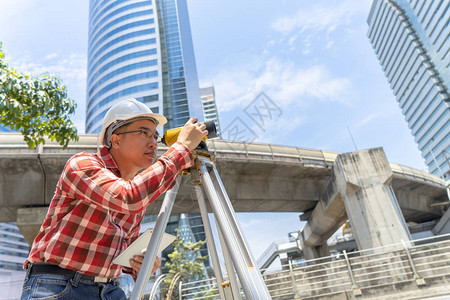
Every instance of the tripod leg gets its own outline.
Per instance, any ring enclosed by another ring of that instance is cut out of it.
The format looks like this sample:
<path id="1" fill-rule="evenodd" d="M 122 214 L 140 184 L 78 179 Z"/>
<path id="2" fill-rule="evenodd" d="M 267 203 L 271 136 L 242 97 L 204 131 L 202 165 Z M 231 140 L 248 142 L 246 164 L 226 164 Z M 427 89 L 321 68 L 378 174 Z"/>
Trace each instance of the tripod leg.
<path id="1" fill-rule="evenodd" d="M 194 185 L 194 187 L 196 194 L 199 206 L 204 227 L 207 240 L 208 244 L 209 251 L 213 265 L 213 268 L 215 275 L 220 296 L 220 299 L 226 299 L 224 292 L 223 282 L 224 282 L 216 249 L 209 220 L 207 211 L 206 206 L 203 195 L 200 185 Z"/>
<path id="2" fill-rule="evenodd" d="M 217 223 L 217 219 L 216 221 L 217 229 L 219 237 L 220 242 L 222 246 L 222 249 L 226 267 L 231 287 L 231 291 L 233 299 L 237 299 L 241 300 L 242 299 L 240 291 L 240 289 L 236 276 L 236 274 L 232 259 L 224 241 L 222 232 L 221 231 L 220 227 Z"/>
<path id="3" fill-rule="evenodd" d="M 161 244 L 162 238 L 166 228 L 180 184 L 181 176 L 178 176 L 175 184 L 171 190 L 167 191 L 162 204 L 151 238 L 149 242 L 145 256 L 132 293 L 130 297 L 131 300 L 140 300 L 148 282 L 152 268 L 153 267 L 159 246 Z"/>
<path id="4" fill-rule="evenodd" d="M 209 161 L 202 159 L 200 171 L 204 187 L 207 194 L 225 241 L 226 246 L 230 253 L 242 286 L 247 299 L 256 300 L 267 299 L 271 299 L 269 292 L 255 263 L 249 251 L 236 219 L 234 210 L 228 197 L 218 174 L 213 164 Z M 214 171 L 215 183 L 212 179 L 207 168 L 207 164 Z"/>

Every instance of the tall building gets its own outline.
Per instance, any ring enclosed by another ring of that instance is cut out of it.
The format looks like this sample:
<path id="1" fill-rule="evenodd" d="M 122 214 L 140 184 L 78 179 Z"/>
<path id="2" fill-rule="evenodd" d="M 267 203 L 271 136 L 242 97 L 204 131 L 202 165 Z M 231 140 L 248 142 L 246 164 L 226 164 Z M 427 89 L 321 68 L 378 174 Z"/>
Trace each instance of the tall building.
<path id="1" fill-rule="evenodd" d="M 153 112 L 163 114 L 169 121 L 160 132 L 170 128 L 183 126 L 193 115 L 202 121 L 202 108 L 186 0 L 90 0 L 89 19 L 86 133 L 97 133 L 101 132 L 102 120 L 108 109 L 117 102 L 133 97 L 146 104 Z M 165 231 L 174 234 L 177 227 L 183 226 L 183 230 L 187 232 L 189 223 L 178 215 L 172 215 Z M 153 226 L 157 216 L 144 216 L 142 230 Z M 129 293 L 133 284 L 125 275 L 122 279 L 122 286 L 126 286 Z M 172 246 L 163 251 L 163 259 L 174 250 Z"/>
<path id="2" fill-rule="evenodd" d="M 19 271 L 23 272 L 23 264 L 28 256 L 29 248 L 28 244 L 24 238 L 16 224 L 11 222 L 9 223 L 0 223 L 0 275 L 6 272 L 13 271 Z"/>
<path id="3" fill-rule="evenodd" d="M 26 273 L 23 269 L 23 264 L 28 256 L 29 248 L 28 244 L 15 223 L 0 223 L 0 289 L 2 292 L 0 299 L 18 299 L 21 294 L 23 286 L 23 282 Z"/>
<path id="4" fill-rule="evenodd" d="M 449 20 L 450 16 L 449 1 L 441 0 L 374 0 L 368 18 L 369 29 L 368 36 L 398 102 L 404 116 L 429 169 L 430 173 L 450 179 L 450 99 L 449 95 L 450 77 L 449 67 L 450 63 L 450 43 L 449 39 L 450 31 Z"/>
<path id="5" fill-rule="evenodd" d="M 217 136 L 220 137 L 220 128 L 218 114 L 215 97 L 215 91 L 214 86 L 209 86 L 211 87 L 200 88 L 200 93 L 202 105 L 203 115 L 205 121 L 214 121 L 216 128 L 217 132 Z"/>
<path id="6" fill-rule="evenodd" d="M 168 120 L 165 129 L 182 126 L 192 116 L 201 116 L 202 110 L 186 0 L 90 0 L 89 17 L 87 100 L 86 133 L 100 133 L 102 120 L 108 109 L 117 102 L 129 98 L 135 98 L 150 107 L 154 112 L 163 114 Z"/>

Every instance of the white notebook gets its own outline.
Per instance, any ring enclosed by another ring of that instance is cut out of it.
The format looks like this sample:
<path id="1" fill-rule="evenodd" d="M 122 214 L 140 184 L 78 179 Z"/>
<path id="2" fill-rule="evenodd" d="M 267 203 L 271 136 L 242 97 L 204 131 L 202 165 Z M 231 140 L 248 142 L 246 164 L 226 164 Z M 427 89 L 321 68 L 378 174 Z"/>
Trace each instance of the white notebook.
<path id="1" fill-rule="evenodd" d="M 153 229 L 148 229 L 142 234 L 126 249 L 113 260 L 113 263 L 124 266 L 131 267 L 129 262 L 135 255 L 139 255 L 143 256 L 143 254 L 146 250 L 149 242 L 152 235 Z M 162 240 L 157 253 L 161 252 L 167 247 L 175 240 L 176 236 L 171 235 L 164 232 Z"/>

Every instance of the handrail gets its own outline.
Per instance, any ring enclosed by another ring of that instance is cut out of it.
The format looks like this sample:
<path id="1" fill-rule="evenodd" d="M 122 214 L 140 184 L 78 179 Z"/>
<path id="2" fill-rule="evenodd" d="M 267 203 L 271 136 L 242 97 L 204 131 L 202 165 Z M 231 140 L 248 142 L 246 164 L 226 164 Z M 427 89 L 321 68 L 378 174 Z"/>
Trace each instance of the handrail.
<path id="1" fill-rule="evenodd" d="M 411 260 L 415 266 L 416 274 L 412 271 L 405 249 L 392 245 L 348 253 L 350 262 L 353 276 L 353 283 L 349 276 L 344 259 L 337 259 L 332 257 L 322 258 L 328 260 L 324 262 L 319 259 L 304 261 L 305 266 L 293 266 L 292 270 L 288 269 L 288 264 L 282 266 L 286 270 L 264 274 L 263 278 L 274 300 L 289 296 L 295 296 L 296 298 L 307 299 L 312 295 L 319 296 L 330 295 L 353 291 L 355 295 L 365 289 L 377 288 L 399 283 L 422 284 L 417 279 L 417 274 L 428 284 L 433 284 L 434 281 L 426 282 L 432 278 L 450 275 L 450 262 L 447 258 L 450 254 L 450 234 L 435 237 L 412 241 L 412 245 L 408 249 Z"/>
<path id="2" fill-rule="evenodd" d="M 158 277 L 153 286 L 149 297 L 149 300 L 153 300 L 154 297 L 157 289 L 158 289 L 159 286 L 167 276 L 167 274 L 163 274 Z"/>

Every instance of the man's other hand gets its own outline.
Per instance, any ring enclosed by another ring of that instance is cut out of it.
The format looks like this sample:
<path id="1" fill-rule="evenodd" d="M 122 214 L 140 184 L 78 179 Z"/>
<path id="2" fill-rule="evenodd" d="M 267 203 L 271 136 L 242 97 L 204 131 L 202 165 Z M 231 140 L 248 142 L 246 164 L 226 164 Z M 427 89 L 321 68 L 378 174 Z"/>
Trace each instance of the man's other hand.
<path id="1" fill-rule="evenodd" d="M 142 265 L 144 258 L 144 256 L 137 256 L 137 255 L 132 258 L 134 259 L 130 259 L 130 264 L 136 274 L 139 274 L 140 269 Z M 153 274 L 159 267 L 161 263 L 158 257 L 156 257 L 155 260 L 151 274 Z M 145 256 L 145 253 L 144 254 Z"/>

